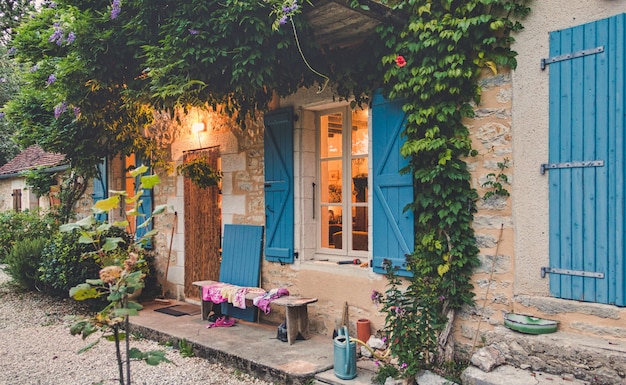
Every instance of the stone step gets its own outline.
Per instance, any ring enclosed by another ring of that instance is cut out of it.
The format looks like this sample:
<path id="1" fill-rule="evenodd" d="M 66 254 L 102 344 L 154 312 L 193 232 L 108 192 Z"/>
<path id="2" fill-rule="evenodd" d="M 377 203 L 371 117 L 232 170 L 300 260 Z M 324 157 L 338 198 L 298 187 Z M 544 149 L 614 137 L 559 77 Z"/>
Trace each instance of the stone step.
<path id="1" fill-rule="evenodd" d="M 351 380 L 343 380 L 336 377 L 332 369 L 318 374 L 315 377 L 313 385 L 369 385 L 373 384 L 372 379 L 376 374 L 377 368 L 371 360 L 357 361 L 357 376 Z M 436 374 L 429 371 L 422 371 L 416 377 L 417 385 L 458 385 Z M 400 384 L 403 382 L 399 380 L 392 383 Z"/>
<path id="2" fill-rule="evenodd" d="M 554 375 L 546 373 L 520 369 L 508 365 L 504 365 L 498 367 L 492 371 L 487 373 L 473 366 L 468 367 L 462 374 L 461 378 L 463 385 L 547 385 L 591 385 L 588 382 L 576 379 L 571 375 Z"/>
<path id="3" fill-rule="evenodd" d="M 558 380 L 559 376 L 566 378 L 583 380 L 596 385 L 613 385 L 626 383 L 626 343 L 622 340 L 615 338 L 606 338 L 594 337 L 558 331 L 554 333 L 537 335 L 522 334 L 503 327 L 496 327 L 491 331 L 484 334 L 485 340 L 485 346 L 497 349 L 503 356 L 506 364 L 516 368 L 527 368 L 535 373 L 554 373 L 553 377 Z M 474 365 L 487 370 L 478 364 Z M 529 370 L 521 373 L 531 373 Z"/>

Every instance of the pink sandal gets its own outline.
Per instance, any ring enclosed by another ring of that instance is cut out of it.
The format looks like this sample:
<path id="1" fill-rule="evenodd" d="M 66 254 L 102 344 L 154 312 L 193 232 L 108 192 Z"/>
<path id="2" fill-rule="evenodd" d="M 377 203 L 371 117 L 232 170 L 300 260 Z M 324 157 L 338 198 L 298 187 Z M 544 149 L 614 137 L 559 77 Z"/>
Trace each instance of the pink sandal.
<path id="1" fill-rule="evenodd" d="M 230 327 L 234 325 L 235 324 L 235 320 L 227 317 L 220 317 L 213 323 L 211 323 L 206 326 L 206 328 L 219 327 Z"/>

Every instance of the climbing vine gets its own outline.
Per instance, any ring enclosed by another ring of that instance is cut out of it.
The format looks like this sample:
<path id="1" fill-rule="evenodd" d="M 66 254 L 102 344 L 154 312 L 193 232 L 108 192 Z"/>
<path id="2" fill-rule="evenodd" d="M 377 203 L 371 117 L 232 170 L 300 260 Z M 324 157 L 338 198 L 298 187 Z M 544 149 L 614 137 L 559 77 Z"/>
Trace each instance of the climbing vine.
<path id="1" fill-rule="evenodd" d="M 495 73 L 499 67 L 515 68 L 515 53 L 510 48 L 513 38 L 510 33 L 523 28 L 518 20 L 530 12 L 524 1 L 496 0 L 472 0 L 460 1 L 442 0 L 416 1 L 408 0 L 396 5 L 409 16 L 406 24 L 401 26 L 385 25 L 378 29 L 390 52 L 381 59 L 386 68 L 385 77 L 388 96 L 393 99 L 403 99 L 407 120 L 404 134 L 407 139 L 400 152 L 411 160 L 405 172 L 410 172 L 414 177 L 415 200 L 407 208 L 415 212 L 415 250 L 407 259 L 407 267 L 413 274 L 405 291 L 400 290 L 393 273 L 395 266 L 388 266 L 390 285 L 385 298 L 386 330 L 392 336 L 391 349 L 398 362 L 407 363 L 403 374 L 409 379 L 420 369 L 437 367 L 453 358 L 449 328 L 458 309 L 473 302 L 471 275 L 478 262 L 478 252 L 472 227 L 473 215 L 476 211 L 477 192 L 470 186 L 470 173 L 464 159 L 477 154 L 472 148 L 468 130 L 463 120 L 473 116 L 472 102 L 480 102 L 481 91 L 477 81 L 484 68 Z"/>

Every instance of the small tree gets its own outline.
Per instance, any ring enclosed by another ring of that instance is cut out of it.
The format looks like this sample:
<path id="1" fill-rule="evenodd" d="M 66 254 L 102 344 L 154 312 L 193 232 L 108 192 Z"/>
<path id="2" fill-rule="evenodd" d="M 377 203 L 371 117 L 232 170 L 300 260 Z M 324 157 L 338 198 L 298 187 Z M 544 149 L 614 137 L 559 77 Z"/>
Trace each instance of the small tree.
<path id="1" fill-rule="evenodd" d="M 70 289 L 70 296 L 78 301 L 106 296 L 107 306 L 90 318 L 77 320 L 70 329 L 72 335 L 80 334 L 83 339 L 98 331 L 102 331 L 102 337 L 115 342 L 120 385 L 131 385 L 130 360 L 142 360 L 151 365 L 156 365 L 162 362 L 170 362 L 161 351 L 142 352 L 136 348 L 130 349 L 129 333 L 130 329 L 129 316 L 137 315 L 142 306 L 129 297 L 144 287 L 144 274 L 137 266 L 142 262 L 141 257 L 143 246 L 149 238 L 156 234 L 156 229 L 148 232 L 129 246 L 127 250 L 118 250 L 123 241 L 121 237 L 107 237 L 103 235 L 114 226 L 125 228 L 129 225 L 128 217 L 135 217 L 139 220 L 143 217 L 136 209 L 141 203 L 141 197 L 146 189 L 151 189 L 160 182 L 157 175 L 142 176 L 134 196 L 130 197 L 123 191 L 112 191 L 113 195 L 107 199 L 99 201 L 93 206 L 93 214 L 77 222 L 61 226 L 61 231 L 81 230 L 80 243 L 94 244 L 96 257 L 105 262 L 110 255 L 125 255 L 125 260 L 114 259 L 108 261 L 111 265 L 101 268 L 98 279 L 91 279 Z M 126 220 L 112 223 L 99 223 L 95 216 L 118 208 L 122 196 L 128 204 L 134 204 L 136 208 L 126 212 Z M 166 206 L 158 206 L 149 218 L 144 219 L 138 228 L 146 227 L 154 216 L 164 212 Z M 147 171 L 148 167 L 142 165 L 129 173 L 134 177 L 141 175 Z M 83 352 L 96 345 L 100 338 L 78 351 Z M 122 356 L 121 340 L 125 340 L 125 360 Z M 127 370 L 124 376 L 124 365 Z"/>

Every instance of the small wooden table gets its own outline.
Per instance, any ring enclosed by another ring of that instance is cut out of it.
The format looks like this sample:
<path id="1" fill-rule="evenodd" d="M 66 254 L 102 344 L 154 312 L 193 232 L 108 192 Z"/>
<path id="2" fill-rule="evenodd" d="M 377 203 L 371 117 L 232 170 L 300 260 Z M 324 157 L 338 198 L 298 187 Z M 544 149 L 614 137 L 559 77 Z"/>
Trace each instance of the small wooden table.
<path id="1" fill-rule="evenodd" d="M 286 316 L 286 323 L 288 342 L 290 346 L 295 342 L 299 334 L 305 339 L 309 339 L 308 314 L 307 305 L 318 301 L 318 298 L 305 298 L 294 296 L 283 296 L 271 301 L 271 305 L 285 306 Z"/>

